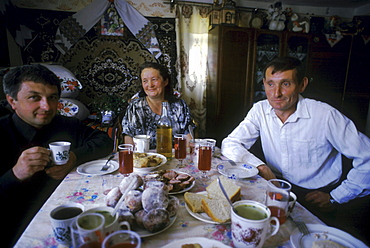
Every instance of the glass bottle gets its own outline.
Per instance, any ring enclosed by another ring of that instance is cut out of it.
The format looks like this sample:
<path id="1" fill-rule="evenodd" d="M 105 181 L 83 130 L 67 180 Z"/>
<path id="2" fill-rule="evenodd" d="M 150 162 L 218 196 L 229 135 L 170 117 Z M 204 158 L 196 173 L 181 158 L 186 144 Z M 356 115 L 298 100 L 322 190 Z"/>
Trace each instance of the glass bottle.
<path id="1" fill-rule="evenodd" d="M 162 102 L 162 112 L 161 117 L 157 125 L 156 134 L 156 149 L 157 153 L 161 154 L 168 158 L 172 158 L 172 126 L 170 118 L 168 116 L 168 106 L 169 106 L 168 102 Z"/>

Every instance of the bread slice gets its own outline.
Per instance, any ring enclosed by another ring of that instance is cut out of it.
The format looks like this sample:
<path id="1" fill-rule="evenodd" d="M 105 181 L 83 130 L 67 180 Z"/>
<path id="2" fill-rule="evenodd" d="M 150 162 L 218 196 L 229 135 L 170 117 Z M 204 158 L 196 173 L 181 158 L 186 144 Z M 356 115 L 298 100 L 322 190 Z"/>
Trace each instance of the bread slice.
<path id="1" fill-rule="evenodd" d="M 314 241 L 312 247 L 313 248 L 344 248 L 346 247 L 336 242 L 329 240 L 317 240 L 319 241 Z"/>
<path id="2" fill-rule="evenodd" d="M 230 220 L 231 218 L 231 207 L 229 203 L 227 202 L 226 197 L 223 201 L 223 199 L 209 199 L 206 198 L 202 199 L 202 207 L 204 211 L 212 220 L 220 223 L 224 223 Z"/>
<path id="3" fill-rule="evenodd" d="M 204 212 L 202 208 L 202 199 L 204 199 L 208 198 L 208 196 L 204 194 L 198 194 L 189 192 L 185 192 L 184 197 L 186 203 L 189 208 L 192 212 L 197 213 Z"/>
<path id="4" fill-rule="evenodd" d="M 219 177 L 224 188 L 230 200 L 233 202 L 240 199 L 241 195 L 241 187 L 236 185 L 233 179 L 229 179 L 224 176 L 219 176 Z M 217 180 L 213 180 L 210 185 L 206 187 L 206 190 L 208 194 L 208 198 L 215 199 L 224 199 L 225 197 L 221 189 Z"/>

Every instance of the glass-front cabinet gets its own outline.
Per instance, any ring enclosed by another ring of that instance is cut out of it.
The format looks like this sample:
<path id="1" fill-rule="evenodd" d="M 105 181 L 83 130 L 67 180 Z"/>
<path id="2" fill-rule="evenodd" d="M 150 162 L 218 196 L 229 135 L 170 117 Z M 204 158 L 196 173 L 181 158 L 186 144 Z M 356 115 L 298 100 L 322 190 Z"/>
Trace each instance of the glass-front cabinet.
<path id="1" fill-rule="evenodd" d="M 276 58 L 280 56 L 290 56 L 295 57 L 301 60 L 306 68 L 308 56 L 310 41 L 311 36 L 307 34 L 287 32 L 283 32 L 266 30 L 255 30 L 255 63 L 253 81 L 254 93 L 254 97 L 253 102 L 256 102 L 262 99 L 266 99 L 263 86 L 263 71 L 266 65 L 271 61 Z"/>

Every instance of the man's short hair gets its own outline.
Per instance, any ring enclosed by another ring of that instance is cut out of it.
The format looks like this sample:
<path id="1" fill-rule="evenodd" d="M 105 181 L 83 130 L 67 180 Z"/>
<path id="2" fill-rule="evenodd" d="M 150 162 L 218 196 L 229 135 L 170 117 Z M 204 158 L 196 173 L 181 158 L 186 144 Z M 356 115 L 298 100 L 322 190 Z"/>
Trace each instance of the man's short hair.
<path id="1" fill-rule="evenodd" d="M 61 93 L 61 81 L 54 73 L 44 66 L 37 64 L 31 65 L 25 65 L 17 67 L 13 69 L 6 73 L 3 79 L 3 87 L 4 93 L 8 95 L 17 100 L 17 93 L 19 92 L 22 82 L 29 81 L 37 83 L 41 83 L 45 85 L 53 85 L 57 86 L 58 92 L 59 97 Z"/>
<path id="2" fill-rule="evenodd" d="M 296 77 L 298 84 L 302 83 L 304 76 L 305 78 L 304 69 L 302 63 L 299 59 L 292 57 L 278 57 L 267 64 L 263 72 L 264 79 L 266 76 L 266 71 L 269 67 L 273 67 L 272 74 L 273 74 L 277 72 L 284 72 L 290 70 L 296 70 Z"/>

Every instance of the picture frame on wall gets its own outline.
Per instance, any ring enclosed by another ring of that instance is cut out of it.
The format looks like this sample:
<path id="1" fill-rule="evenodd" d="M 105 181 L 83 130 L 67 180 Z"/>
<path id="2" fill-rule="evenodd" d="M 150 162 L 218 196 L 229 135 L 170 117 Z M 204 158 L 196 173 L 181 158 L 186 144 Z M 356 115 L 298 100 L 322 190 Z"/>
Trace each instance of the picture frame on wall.
<path id="1" fill-rule="evenodd" d="M 100 23 L 100 32 L 99 30 L 100 35 L 105 36 L 123 37 L 125 34 L 125 24 L 124 24 L 122 19 L 119 15 L 113 3 L 110 5 L 107 10 L 102 17 Z"/>

